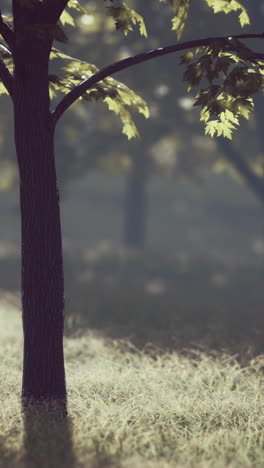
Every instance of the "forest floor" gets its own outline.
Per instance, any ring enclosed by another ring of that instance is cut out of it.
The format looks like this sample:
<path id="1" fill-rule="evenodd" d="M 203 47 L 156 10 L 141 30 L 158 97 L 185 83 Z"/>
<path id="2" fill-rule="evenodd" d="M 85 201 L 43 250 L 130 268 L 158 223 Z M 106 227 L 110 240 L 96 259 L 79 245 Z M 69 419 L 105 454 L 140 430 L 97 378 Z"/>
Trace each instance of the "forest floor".
<path id="1" fill-rule="evenodd" d="M 255 467 L 264 468 L 264 355 L 255 356 L 241 361 L 237 356 L 219 351 L 210 351 L 189 348 L 186 352 L 162 350 L 148 344 L 142 350 L 125 339 L 105 337 L 102 331 L 88 331 L 78 336 L 68 336 L 65 340 L 65 350 L 68 392 L 69 420 L 60 421 L 54 428 L 52 421 L 34 418 L 29 423 L 22 417 L 20 405 L 21 372 L 22 362 L 22 338 L 21 319 L 18 305 L 2 298 L 0 302 L 0 371 L 1 381 L 0 404 L 0 467 L 6 468 L 35 467 L 59 468 L 82 467 L 92 468 L 111 467 L 134 468 L 236 468 Z"/>

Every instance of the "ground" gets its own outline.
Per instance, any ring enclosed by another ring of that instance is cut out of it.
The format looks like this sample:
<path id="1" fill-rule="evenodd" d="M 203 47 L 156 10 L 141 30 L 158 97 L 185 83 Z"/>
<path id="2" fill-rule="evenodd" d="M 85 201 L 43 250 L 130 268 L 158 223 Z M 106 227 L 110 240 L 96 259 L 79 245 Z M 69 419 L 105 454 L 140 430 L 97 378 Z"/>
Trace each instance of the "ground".
<path id="1" fill-rule="evenodd" d="M 116 339 L 104 336 L 103 330 L 83 331 L 82 335 L 68 336 L 65 340 L 65 348 L 69 406 L 69 420 L 55 423 L 42 417 L 22 418 L 20 407 L 21 370 L 22 362 L 22 335 L 19 302 L 12 296 L 2 294 L 0 305 L 0 373 L 1 377 L 0 412 L 0 466 L 4 468 L 37 467 L 75 467 L 174 468 L 250 468 L 264 467 L 264 392 L 263 379 L 264 355 L 252 356 L 240 361 L 231 353 L 189 347 L 185 352 L 177 350 L 166 351 L 149 344 L 140 348 L 125 339 Z"/>

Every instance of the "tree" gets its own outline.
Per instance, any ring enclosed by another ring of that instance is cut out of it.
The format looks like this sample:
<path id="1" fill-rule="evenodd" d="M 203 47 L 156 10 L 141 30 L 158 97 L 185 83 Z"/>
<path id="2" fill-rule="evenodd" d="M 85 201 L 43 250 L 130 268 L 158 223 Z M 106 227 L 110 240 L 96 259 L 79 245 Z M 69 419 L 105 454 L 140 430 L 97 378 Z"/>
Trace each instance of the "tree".
<path id="1" fill-rule="evenodd" d="M 199 92 L 196 104 L 202 106 L 201 117 L 206 123 L 206 133 L 230 137 L 240 115 L 247 117 L 253 106 L 251 95 L 261 90 L 263 71 L 262 55 L 252 52 L 239 39 L 263 38 L 263 34 L 242 34 L 230 37 L 217 37 L 193 40 L 149 51 L 120 61 L 99 70 L 94 65 L 74 59 L 67 65 L 64 79 L 49 72 L 49 58 L 64 58 L 64 54 L 53 47 L 54 40 L 66 41 L 66 35 L 58 22 L 72 24 L 73 20 L 67 8 L 83 9 L 77 0 L 12 0 L 12 24 L 2 14 L 0 20 L 0 32 L 4 41 L 2 56 L 0 60 L 0 79 L 13 101 L 16 150 L 20 181 L 21 230 L 22 242 L 22 295 L 24 350 L 22 396 L 24 401 L 50 401 L 55 400 L 66 402 L 66 390 L 63 351 L 63 314 L 64 302 L 62 249 L 59 200 L 56 178 L 54 147 L 54 134 L 57 123 L 66 110 L 81 97 L 87 101 L 103 99 L 110 109 L 121 117 L 124 132 L 130 139 L 138 134 L 128 107 L 133 107 L 147 117 L 148 109 L 145 101 L 123 84 L 113 79 L 112 75 L 127 68 L 170 53 L 195 49 L 195 53 L 187 52 L 181 60 L 186 67 L 184 78 L 191 86 L 199 85 L 203 79 L 208 85 Z M 106 4 L 110 15 L 114 18 L 117 28 L 126 34 L 137 24 L 142 35 L 147 35 L 143 18 L 129 7 L 114 0 L 109 0 Z M 241 26 L 249 22 L 245 8 L 238 1 L 206 0 L 207 4 L 216 12 L 240 11 Z M 190 0 L 170 0 L 175 12 L 172 27 L 180 36 L 188 11 Z M 63 92 L 64 96 L 51 111 L 50 91 Z"/>
<path id="2" fill-rule="evenodd" d="M 125 197 L 124 214 L 124 243 L 127 247 L 136 248 L 140 248 L 144 247 L 145 239 L 145 229 L 147 206 L 147 198 L 146 194 L 147 188 L 147 169 L 148 161 L 145 153 L 139 153 L 134 155 L 129 173 L 127 177 L 127 181 Z"/>
<path id="3" fill-rule="evenodd" d="M 91 152 L 94 154 L 94 168 L 106 167 L 127 174 L 127 179 L 124 208 L 124 231 L 123 240 L 126 246 L 140 248 L 145 244 L 144 228 L 146 224 L 145 218 L 148 212 L 147 185 L 153 171 L 162 175 L 174 176 L 176 181 L 183 177 L 196 180 L 204 177 L 215 168 L 231 168 L 231 174 L 238 173 L 259 199 L 261 186 L 255 167 L 259 156 L 257 152 L 257 141 L 252 145 L 253 132 L 245 122 L 241 132 L 237 132 L 235 140 L 230 142 L 225 138 L 218 138 L 216 142 L 210 142 L 210 136 L 200 136 L 201 128 L 197 114 L 198 109 L 191 106 L 191 99 L 185 101 L 190 105 L 188 113 L 175 105 L 186 93 L 184 85 L 176 75 L 177 60 L 166 57 L 162 62 L 162 68 L 159 61 L 154 61 L 146 66 L 129 69 L 124 78 L 128 84 L 142 93 L 148 102 L 162 118 L 155 118 L 153 112 L 150 120 L 140 122 L 140 131 L 144 136 L 144 144 L 139 141 L 128 146 L 123 138 L 118 138 L 119 128 L 111 126 L 108 117 L 97 109 L 96 114 L 97 124 L 93 131 L 86 132 L 80 129 L 79 134 L 83 141 L 82 148 L 83 158 L 74 158 L 70 152 L 66 162 L 65 151 L 62 162 L 65 172 L 68 168 L 68 174 L 76 173 L 76 168 L 81 176 L 91 170 Z M 138 41 L 137 35 L 129 35 L 123 42 L 121 35 L 104 34 L 100 41 L 100 27 L 103 21 L 99 4 L 94 5 L 87 18 L 85 14 L 78 19 L 82 26 L 80 35 L 76 30 L 71 47 L 71 56 L 86 56 L 87 47 L 93 51 L 92 61 L 102 63 L 106 61 L 106 50 L 110 61 L 116 61 L 123 53 L 132 55 L 132 50 L 143 51 L 146 43 L 148 48 L 160 46 L 170 41 L 170 31 L 164 27 L 171 12 L 169 8 L 162 8 L 157 12 L 159 2 L 143 2 L 133 0 L 133 5 L 151 25 L 150 35 L 146 41 Z M 231 31 L 236 31 L 236 18 L 229 16 L 223 25 L 205 4 L 197 2 L 192 7 L 189 16 L 189 25 L 185 30 L 185 38 L 198 37 L 203 34 L 209 36 L 222 27 L 222 33 L 227 34 Z M 86 147 L 90 148 L 95 139 L 95 151 L 90 151 L 89 156 L 85 157 Z M 172 157 L 166 161 L 163 150 L 167 148 L 171 153 Z M 102 130 L 102 139 L 99 135 L 100 127 L 107 120 L 107 129 Z M 106 143 L 98 155 L 98 140 Z M 73 113 L 69 113 L 67 121 L 74 125 Z M 91 115 L 90 105 L 86 112 L 83 105 L 83 114 Z M 253 4 L 252 21 L 257 16 Z M 91 30 L 85 22 L 91 22 L 93 26 Z M 115 152 L 110 152 L 114 144 Z M 120 154 L 118 166 L 117 152 Z M 111 46 L 110 37 L 115 46 Z M 244 142 L 251 141 L 250 146 Z M 258 119 L 256 106 L 256 121 Z M 153 151 L 155 147 L 155 158 Z"/>

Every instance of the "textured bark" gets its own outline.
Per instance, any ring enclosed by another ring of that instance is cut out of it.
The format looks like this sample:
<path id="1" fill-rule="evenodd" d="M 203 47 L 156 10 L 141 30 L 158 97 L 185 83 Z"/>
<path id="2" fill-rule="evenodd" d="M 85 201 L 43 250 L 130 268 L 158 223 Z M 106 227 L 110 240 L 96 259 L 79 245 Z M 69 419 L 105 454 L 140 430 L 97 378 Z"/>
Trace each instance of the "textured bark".
<path id="1" fill-rule="evenodd" d="M 47 47 L 41 55 L 36 49 L 28 50 L 25 58 L 17 53 L 15 61 L 14 102 L 15 138 L 20 177 L 21 235 L 22 233 L 22 293 L 24 348 L 23 378 L 22 395 L 24 399 L 33 401 L 58 399 L 66 401 L 66 394 L 63 349 L 63 318 L 64 300 L 62 251 L 59 200 L 56 178 L 54 151 L 54 134 L 50 121 L 50 107 L 48 85 L 48 59 L 49 51 Z"/>
<path id="2" fill-rule="evenodd" d="M 136 248 L 143 248 L 145 243 L 146 227 L 146 212 L 147 208 L 146 204 L 147 202 L 146 183 L 147 185 L 146 162 L 144 156 L 136 153 L 133 157 L 131 170 L 128 176 L 127 183 L 127 189 L 125 201 L 125 215 L 124 238 L 124 244 L 129 247 Z"/>

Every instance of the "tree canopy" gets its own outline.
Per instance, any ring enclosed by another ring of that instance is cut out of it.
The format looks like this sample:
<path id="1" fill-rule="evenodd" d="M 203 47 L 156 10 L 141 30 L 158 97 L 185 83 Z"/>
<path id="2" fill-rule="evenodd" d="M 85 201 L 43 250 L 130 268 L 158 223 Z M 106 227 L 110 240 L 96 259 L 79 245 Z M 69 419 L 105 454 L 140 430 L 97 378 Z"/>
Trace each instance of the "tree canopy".
<path id="1" fill-rule="evenodd" d="M 263 91 L 264 55 L 253 51 L 242 43 L 240 39 L 260 38 L 264 36 L 260 34 L 241 34 L 232 36 L 197 39 L 156 49 L 125 59 L 99 70 L 95 64 L 73 58 L 56 48 L 52 49 L 51 58 L 63 59 L 62 73 L 50 75 L 50 85 L 52 98 L 63 92 L 64 97 L 53 110 L 53 118 L 54 124 L 70 105 L 80 97 L 86 101 L 101 100 L 107 105 L 109 109 L 120 117 L 123 125 L 123 132 L 129 139 L 139 135 L 130 111 L 134 109 L 148 118 L 149 112 L 146 101 L 131 89 L 111 76 L 117 72 L 159 56 L 179 51 L 186 51 L 181 58 L 181 63 L 184 68 L 183 76 L 189 90 L 198 87 L 195 104 L 201 108 L 200 119 L 205 122 L 205 132 L 212 136 L 216 135 L 231 138 L 233 130 L 238 127 L 240 116 L 248 119 L 254 107 L 252 95 Z M 85 6 L 77 0 L 58 0 L 52 2 L 48 0 L 17 0 L 14 5 L 18 8 L 30 11 L 28 18 L 35 18 L 33 22 L 29 19 L 23 27 L 34 31 L 38 38 L 45 40 L 52 39 L 62 42 L 67 42 L 67 37 L 64 31 L 66 25 L 75 26 L 75 12 L 82 14 L 89 12 L 89 3 Z M 147 36 L 147 29 L 143 16 L 128 4 L 119 0 L 103 0 L 107 15 L 115 22 L 115 27 L 126 35 L 137 27 L 142 36 Z M 4 42 L 1 46 L 1 78 L 6 89 L 11 95 L 12 49 L 13 34 L 12 27 L 12 17 L 2 15 L 0 30 Z M 172 11 L 171 28 L 176 34 L 177 39 L 180 39 L 185 26 L 191 4 L 191 0 L 156 0 L 163 4 L 170 4 Z M 234 0 L 203 0 L 214 13 L 237 13 L 241 27 L 249 24 L 250 20 L 246 9 L 241 2 Z M 0 89 L 4 92 L 4 86 Z"/>

